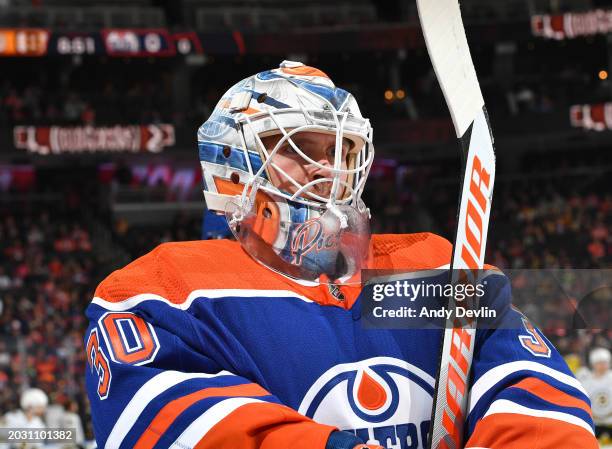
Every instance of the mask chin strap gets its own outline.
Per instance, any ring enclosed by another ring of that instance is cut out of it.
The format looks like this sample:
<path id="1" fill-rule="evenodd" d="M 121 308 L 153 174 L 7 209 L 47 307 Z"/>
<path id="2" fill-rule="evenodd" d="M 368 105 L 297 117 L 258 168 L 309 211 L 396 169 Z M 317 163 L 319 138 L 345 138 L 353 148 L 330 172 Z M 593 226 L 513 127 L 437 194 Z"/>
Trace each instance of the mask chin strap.
<path id="1" fill-rule="evenodd" d="M 334 202 L 330 202 L 326 204 L 326 208 L 337 217 L 340 222 L 340 225 L 341 229 L 346 229 L 348 226 L 348 220 L 346 214 L 343 213 Z"/>
<path id="2" fill-rule="evenodd" d="M 260 185 L 262 182 L 260 178 L 254 178 L 253 182 L 246 184 L 241 195 L 236 197 L 239 202 L 237 209 L 233 212 L 229 223 L 231 228 L 232 225 L 239 224 L 252 209 L 255 202 L 256 195 Z"/>

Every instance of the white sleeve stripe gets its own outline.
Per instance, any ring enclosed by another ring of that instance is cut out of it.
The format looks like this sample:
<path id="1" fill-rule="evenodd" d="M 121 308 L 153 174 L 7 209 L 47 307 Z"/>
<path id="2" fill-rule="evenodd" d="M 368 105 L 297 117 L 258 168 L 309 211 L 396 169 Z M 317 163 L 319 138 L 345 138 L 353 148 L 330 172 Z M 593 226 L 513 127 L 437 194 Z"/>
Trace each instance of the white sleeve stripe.
<path id="1" fill-rule="evenodd" d="M 174 442 L 171 447 L 183 448 L 194 448 L 198 443 L 211 429 L 215 425 L 241 406 L 251 403 L 264 402 L 260 400 L 252 398 L 228 398 L 212 406 L 189 425 Z"/>
<path id="2" fill-rule="evenodd" d="M 578 426 L 588 431 L 589 433 L 594 435 L 592 427 L 585 421 L 573 415 L 566 413 L 555 411 L 541 410 L 528 408 L 505 399 L 501 399 L 493 402 L 484 416 L 488 416 L 501 413 L 516 414 L 537 417 L 553 419 Z"/>
<path id="3" fill-rule="evenodd" d="M 566 374 L 542 364 L 530 361 L 516 361 L 497 366 L 484 374 L 474 384 L 471 389 L 469 401 L 469 414 L 474 408 L 482 397 L 485 394 L 499 382 L 508 376 L 516 372 L 524 370 L 535 372 L 547 375 L 562 383 L 566 384 L 578 390 L 586 396 L 588 395 L 578 380 Z"/>
<path id="4" fill-rule="evenodd" d="M 227 371 L 222 371 L 216 374 L 192 373 L 186 373 L 174 371 L 165 371 L 155 376 L 145 383 L 134 395 L 122 412 L 115 424 L 109 435 L 105 445 L 105 449 L 119 449 L 125 437 L 137 421 L 144 410 L 155 398 L 168 389 L 178 384 L 187 380 L 201 378 L 209 378 L 213 377 L 233 374 Z"/>
<path id="5" fill-rule="evenodd" d="M 196 298 L 206 298 L 211 299 L 231 297 L 247 298 L 256 297 L 287 297 L 296 298 L 306 302 L 313 302 L 313 300 L 292 291 L 284 290 L 265 290 L 243 289 L 201 289 L 192 291 L 182 303 L 173 303 L 166 298 L 152 293 L 139 294 L 117 302 L 110 302 L 98 297 L 93 298 L 92 303 L 100 306 L 110 311 L 124 311 L 132 308 L 145 301 L 158 301 L 163 302 L 168 306 L 182 310 L 188 309 Z"/>

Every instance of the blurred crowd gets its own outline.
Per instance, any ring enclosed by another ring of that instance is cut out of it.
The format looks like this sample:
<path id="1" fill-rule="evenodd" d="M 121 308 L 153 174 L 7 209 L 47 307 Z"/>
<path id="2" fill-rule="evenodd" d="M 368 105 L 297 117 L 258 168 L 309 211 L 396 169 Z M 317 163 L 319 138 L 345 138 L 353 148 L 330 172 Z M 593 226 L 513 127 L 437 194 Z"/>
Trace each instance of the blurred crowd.
<path id="1" fill-rule="evenodd" d="M 610 268 L 612 264 L 612 193 L 600 193 L 592 191 L 587 193 L 574 192 L 565 196 L 560 192 L 554 191 L 555 182 L 540 183 L 531 190 L 523 190 L 518 183 L 505 184 L 502 179 L 496 188 L 488 247 L 488 261 L 502 269 L 576 268 Z M 434 230 L 452 240 L 455 228 L 456 187 L 425 189 L 416 191 L 404 190 L 396 191 L 397 184 L 394 180 L 380 179 L 373 185 L 369 185 L 366 196 L 373 215 L 372 228 L 375 233 L 395 233 L 411 231 Z M 395 194 L 398 201 L 389 202 L 384 199 Z"/>
<path id="2" fill-rule="evenodd" d="M 105 267 L 100 265 L 92 249 L 91 238 L 82 219 L 71 213 L 59 213 L 60 208 L 38 210 L 29 212 L 3 208 L 0 212 L 0 318 L 0 417 L 19 408 L 21 394 L 26 387 L 38 387 L 47 393 L 51 403 L 51 418 L 57 425 L 67 413 L 79 418 L 79 425 L 87 425 L 86 414 L 88 408 L 83 380 L 85 357 L 82 344 L 86 321 L 83 312 Z"/>
<path id="3" fill-rule="evenodd" d="M 16 125 L 104 125 L 172 122 L 174 118 L 172 112 L 172 97 L 163 73 L 159 73 L 159 67 L 154 74 L 147 74 L 146 65 L 134 70 L 127 64 L 111 64 L 105 68 L 105 76 L 98 78 L 95 69 L 76 68 L 68 70 L 58 68 L 57 72 L 42 73 L 38 71 L 22 73 L 26 67 L 15 67 L 4 74 L 0 75 L 0 127 L 10 127 Z"/>
<path id="4" fill-rule="evenodd" d="M 191 129 L 206 120 L 225 89 L 248 74 L 277 67 L 281 58 L 211 56 L 209 61 L 214 63 L 192 68 L 185 75 L 168 61 L 145 59 L 93 59 L 84 64 L 71 65 L 49 60 L 50 70 L 42 72 L 24 61 L 11 62 L 0 76 L 0 127 L 9 127 L 20 124 L 39 125 L 100 125 L 168 122 L 176 126 L 187 125 Z M 560 114 L 567 118 L 570 105 L 608 101 L 612 81 L 599 78 L 596 70 L 588 64 L 577 65 L 573 62 L 583 54 L 583 48 L 565 48 L 566 53 L 559 54 L 541 42 L 535 50 L 517 44 L 511 66 L 512 76 L 504 77 L 504 72 L 489 50 L 476 48 L 474 54 L 482 73 L 481 81 L 489 110 L 499 123 L 505 116 L 519 119 L 545 114 Z M 304 59 L 306 63 L 322 67 L 333 77 L 336 83 L 353 93 L 376 126 L 390 119 L 425 120 L 448 117 L 443 97 L 426 53 L 418 52 L 413 55 L 399 58 L 394 54 L 379 54 L 375 55 L 376 69 L 365 72 L 361 71 L 362 57 L 358 54 L 344 53 L 341 59 L 323 54 Z"/>

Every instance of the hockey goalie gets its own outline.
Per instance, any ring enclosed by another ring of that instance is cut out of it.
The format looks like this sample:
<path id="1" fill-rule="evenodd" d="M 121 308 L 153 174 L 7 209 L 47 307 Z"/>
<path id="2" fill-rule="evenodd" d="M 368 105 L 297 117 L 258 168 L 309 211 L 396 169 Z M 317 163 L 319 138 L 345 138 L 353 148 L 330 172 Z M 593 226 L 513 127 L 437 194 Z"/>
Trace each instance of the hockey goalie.
<path id="1" fill-rule="evenodd" d="M 350 93 L 336 86 L 322 70 L 285 60 L 278 68 L 255 74 L 230 88 L 197 133 L 207 209 L 225 217 L 233 239 L 167 243 L 107 277 L 98 288 L 87 312 L 90 323 L 85 339 L 88 362 L 87 385 L 98 448 L 299 449 L 347 449 L 379 446 L 399 449 L 426 448 L 442 329 L 366 330 L 361 324 L 362 270 L 368 268 L 413 271 L 448 267 L 453 245 L 435 234 L 369 235 L 369 210 L 361 198 L 374 157 L 373 130 Z M 469 404 L 463 429 L 465 448 L 526 449 L 597 449 L 588 397 L 551 344 L 524 316 L 510 306 L 510 288 L 507 278 L 497 270 L 490 270 L 486 300 L 503 310 L 512 328 L 478 330 L 469 385 Z"/>

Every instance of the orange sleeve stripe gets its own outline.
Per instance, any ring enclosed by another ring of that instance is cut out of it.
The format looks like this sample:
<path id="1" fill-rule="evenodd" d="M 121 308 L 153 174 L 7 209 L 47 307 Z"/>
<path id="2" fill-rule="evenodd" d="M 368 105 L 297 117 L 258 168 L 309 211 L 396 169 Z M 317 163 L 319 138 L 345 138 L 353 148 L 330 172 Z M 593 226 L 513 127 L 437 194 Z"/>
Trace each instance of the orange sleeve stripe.
<path id="1" fill-rule="evenodd" d="M 555 419 L 514 414 L 498 413 L 486 417 L 479 421 L 466 447 L 489 447 L 497 449 L 521 449 L 525 448 L 534 449 L 598 449 L 599 445 L 595 437 L 583 428 L 572 424 L 562 422 Z"/>
<path id="2" fill-rule="evenodd" d="M 214 426 L 209 431 L 198 443 L 194 449 L 277 449 L 281 448 L 302 449 L 324 449 L 330 433 L 337 428 L 313 422 L 308 418 L 285 406 L 272 403 L 254 403 L 244 405 L 235 410 Z"/>
<path id="3" fill-rule="evenodd" d="M 161 409 L 141 436 L 134 447 L 134 449 L 152 449 L 158 441 L 181 413 L 198 401 L 212 397 L 257 397 L 270 395 L 270 393 L 257 384 L 244 384 L 235 386 L 205 388 L 169 402 Z"/>
<path id="4" fill-rule="evenodd" d="M 531 377 L 522 380 L 511 387 L 516 388 L 520 388 L 546 401 L 562 407 L 570 407 L 582 409 L 591 416 L 591 409 L 585 402 L 562 391 L 541 380 L 541 379 Z"/>

